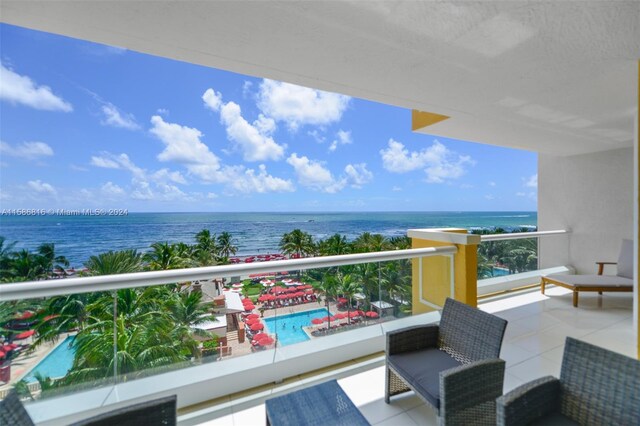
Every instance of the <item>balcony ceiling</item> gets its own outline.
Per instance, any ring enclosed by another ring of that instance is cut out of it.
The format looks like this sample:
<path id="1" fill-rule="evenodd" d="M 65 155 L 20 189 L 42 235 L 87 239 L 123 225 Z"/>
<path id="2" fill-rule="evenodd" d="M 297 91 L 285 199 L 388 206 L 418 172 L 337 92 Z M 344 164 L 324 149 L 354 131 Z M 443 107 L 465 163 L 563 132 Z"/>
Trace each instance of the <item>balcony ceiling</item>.
<path id="1" fill-rule="evenodd" d="M 559 155 L 571 155 L 632 146 L 638 89 L 638 60 L 640 56 L 640 1 L 591 1 L 569 2 L 516 1 L 451 2 L 413 1 L 252 2 L 234 1 L 1 1 L 0 16 L 3 22 L 236 72 L 275 79 L 386 103 L 446 115 L 452 117 L 422 130 L 426 133 Z"/>

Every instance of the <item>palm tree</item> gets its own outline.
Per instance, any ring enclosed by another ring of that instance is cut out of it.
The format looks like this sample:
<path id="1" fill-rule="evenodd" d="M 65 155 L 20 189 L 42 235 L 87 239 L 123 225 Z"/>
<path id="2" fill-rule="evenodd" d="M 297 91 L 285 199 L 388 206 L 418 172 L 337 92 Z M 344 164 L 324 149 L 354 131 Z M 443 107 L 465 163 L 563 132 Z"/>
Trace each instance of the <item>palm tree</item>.
<path id="1" fill-rule="evenodd" d="M 364 232 L 354 240 L 353 244 L 355 248 L 355 251 L 360 253 L 367 252 L 374 252 L 381 251 L 385 250 L 389 248 L 389 244 L 386 238 L 380 234 L 372 234 L 368 232 Z"/>
<path id="2" fill-rule="evenodd" d="M 42 243 L 38 249 L 38 253 L 42 260 L 44 268 L 49 276 L 55 270 L 60 270 L 64 271 L 64 268 L 68 267 L 69 263 L 65 256 L 60 255 L 56 256 L 54 243 Z"/>
<path id="3" fill-rule="evenodd" d="M 345 275 L 338 275 L 338 288 L 339 292 L 343 294 L 344 297 L 348 298 L 349 302 L 347 306 L 347 314 L 349 314 L 352 302 L 352 299 L 355 294 L 362 292 L 362 287 L 360 283 L 356 282 L 351 274 L 347 274 Z M 348 323 L 351 323 L 351 318 L 352 317 L 348 316 Z"/>
<path id="4" fill-rule="evenodd" d="M 13 242 L 5 245 L 6 240 L 4 236 L 0 236 L 0 279 L 8 278 L 10 274 L 9 273 L 9 269 L 11 261 L 12 255 L 11 251 L 17 242 Z"/>
<path id="5" fill-rule="evenodd" d="M 191 266 L 193 262 L 185 251 L 184 247 L 166 242 L 156 242 L 151 245 L 152 251 L 145 253 L 143 259 L 148 262 L 148 268 L 152 270 L 165 270 L 185 268 Z"/>
<path id="6" fill-rule="evenodd" d="M 41 260 L 38 256 L 31 253 L 27 250 L 24 249 L 13 253 L 10 262 L 9 273 L 12 278 L 20 278 L 28 280 L 36 280 L 46 276 L 46 270 Z"/>
<path id="7" fill-rule="evenodd" d="M 194 258 L 196 259 L 196 263 L 200 266 L 208 266 L 217 264 L 216 259 L 218 251 L 215 234 L 213 237 L 208 229 L 204 229 L 196 234 L 196 242 L 194 253 Z"/>
<path id="8" fill-rule="evenodd" d="M 111 251 L 92 256 L 88 260 L 85 265 L 91 275 L 110 275 L 117 274 L 138 272 L 142 270 L 142 255 L 135 250 L 123 250 L 121 251 Z"/>
<path id="9" fill-rule="evenodd" d="M 315 244 L 311 235 L 298 229 L 294 229 L 294 230 L 283 235 L 279 244 L 281 252 L 291 257 L 307 257 L 315 252 Z M 302 272 L 298 271 L 297 274 L 299 280 Z"/>
<path id="10" fill-rule="evenodd" d="M 337 233 L 330 237 L 325 240 L 320 241 L 318 244 L 318 251 L 320 255 L 324 256 L 341 255 L 350 253 L 351 249 L 350 245 L 347 241 L 345 236 Z"/>
<path id="11" fill-rule="evenodd" d="M 374 293 L 378 293 L 379 271 L 380 266 L 373 263 L 366 263 L 362 264 L 354 265 L 353 273 L 355 277 L 361 284 L 366 296 L 367 304 L 370 304 Z"/>
<path id="12" fill-rule="evenodd" d="M 328 312 L 328 317 L 331 318 L 330 309 L 330 299 L 336 297 L 338 292 L 339 283 L 335 275 L 329 274 L 325 274 L 320 282 L 315 289 L 322 294 L 325 298 L 325 305 Z M 330 328 L 330 319 L 328 322 L 328 328 Z"/>
<path id="13" fill-rule="evenodd" d="M 282 237 L 279 245 L 282 252 L 286 255 L 298 257 L 305 257 L 311 255 L 315 252 L 315 245 L 312 236 L 308 233 L 304 232 L 299 229 L 294 229 L 293 231 L 284 234 Z"/>
<path id="14" fill-rule="evenodd" d="M 238 247 L 234 245 L 233 239 L 230 233 L 225 231 L 220 234 L 217 239 L 218 252 L 224 263 L 227 263 L 230 256 L 237 254 Z"/>
<path id="15" fill-rule="evenodd" d="M 407 236 L 396 236 L 398 237 L 393 237 L 388 240 L 388 244 L 389 248 L 395 250 L 399 250 L 410 249 L 412 244 L 411 239 Z"/>

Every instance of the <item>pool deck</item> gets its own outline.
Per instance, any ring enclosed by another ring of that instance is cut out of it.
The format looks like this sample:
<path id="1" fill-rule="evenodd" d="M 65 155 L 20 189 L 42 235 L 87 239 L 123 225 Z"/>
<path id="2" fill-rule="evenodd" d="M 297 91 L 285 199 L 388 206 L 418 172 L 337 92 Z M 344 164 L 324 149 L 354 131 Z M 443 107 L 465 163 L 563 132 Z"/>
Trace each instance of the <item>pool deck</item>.
<path id="1" fill-rule="evenodd" d="M 43 359 L 67 338 L 68 334 L 61 334 L 55 342 L 45 342 L 32 351 L 25 351 L 16 358 L 11 361 L 11 375 L 10 382 L 0 385 L 0 396 L 26 375 Z M 25 343 L 32 344 L 32 339 L 30 337 Z"/>

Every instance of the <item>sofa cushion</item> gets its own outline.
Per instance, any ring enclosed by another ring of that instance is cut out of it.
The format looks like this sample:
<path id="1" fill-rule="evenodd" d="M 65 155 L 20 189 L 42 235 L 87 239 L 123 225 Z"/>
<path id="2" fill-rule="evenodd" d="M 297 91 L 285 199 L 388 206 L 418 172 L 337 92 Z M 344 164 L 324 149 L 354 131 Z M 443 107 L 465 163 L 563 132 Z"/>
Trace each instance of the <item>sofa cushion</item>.
<path id="1" fill-rule="evenodd" d="M 552 412 L 536 420 L 529 425 L 532 426 L 574 426 L 578 426 L 581 424 L 565 416 L 559 412 Z"/>
<path id="2" fill-rule="evenodd" d="M 392 368 L 418 393 L 436 407 L 439 408 L 439 372 L 462 365 L 445 352 L 434 348 L 421 350 L 402 353 L 388 356 L 387 361 Z"/>
<path id="3" fill-rule="evenodd" d="M 633 240 L 623 239 L 622 244 L 617 264 L 617 276 L 633 279 L 633 270 L 634 266 L 633 251 Z"/>

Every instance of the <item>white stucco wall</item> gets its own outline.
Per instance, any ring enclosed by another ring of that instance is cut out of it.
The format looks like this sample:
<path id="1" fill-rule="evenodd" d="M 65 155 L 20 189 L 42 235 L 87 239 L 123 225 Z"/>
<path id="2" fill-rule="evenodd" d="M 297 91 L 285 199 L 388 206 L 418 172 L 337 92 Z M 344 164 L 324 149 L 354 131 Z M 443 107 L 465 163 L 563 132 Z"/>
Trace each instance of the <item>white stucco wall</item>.
<path id="1" fill-rule="evenodd" d="M 569 229 L 571 234 L 563 240 L 553 239 L 540 239 L 540 266 L 544 268 L 565 264 L 571 265 L 580 273 L 595 273 L 595 261 L 616 261 L 622 238 L 633 239 L 634 221 L 633 191 L 634 187 L 634 148 L 625 148 L 583 155 L 563 157 L 539 155 L 538 172 L 538 222 L 540 230 Z M 613 268 L 604 272 L 615 273 Z"/>

